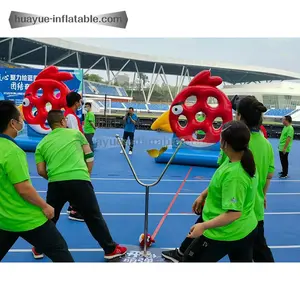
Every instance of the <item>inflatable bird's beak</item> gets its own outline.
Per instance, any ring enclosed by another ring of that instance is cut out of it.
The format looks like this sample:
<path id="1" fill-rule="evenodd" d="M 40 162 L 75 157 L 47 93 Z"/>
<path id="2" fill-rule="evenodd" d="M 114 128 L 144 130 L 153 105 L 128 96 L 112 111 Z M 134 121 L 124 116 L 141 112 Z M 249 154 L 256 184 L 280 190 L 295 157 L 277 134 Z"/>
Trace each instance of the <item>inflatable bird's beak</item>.
<path id="1" fill-rule="evenodd" d="M 173 133 L 173 132 L 170 125 L 169 120 L 169 111 L 167 111 L 164 113 L 152 124 L 151 129 L 154 130 L 161 130 L 166 132 Z"/>

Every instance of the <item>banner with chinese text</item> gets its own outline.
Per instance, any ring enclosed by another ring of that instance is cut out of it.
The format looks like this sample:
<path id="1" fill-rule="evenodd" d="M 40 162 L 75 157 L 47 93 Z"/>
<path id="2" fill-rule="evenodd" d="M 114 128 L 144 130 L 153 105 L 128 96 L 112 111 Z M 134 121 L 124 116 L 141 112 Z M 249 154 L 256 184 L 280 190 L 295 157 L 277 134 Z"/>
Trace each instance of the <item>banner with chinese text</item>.
<path id="1" fill-rule="evenodd" d="M 35 79 L 42 69 L 21 68 L 0 68 L 0 100 L 9 100 L 14 101 L 16 105 L 22 104 L 25 92 L 28 87 Z M 62 69 L 61 71 L 69 72 L 73 74 L 74 78 L 71 80 L 64 82 L 68 87 L 71 91 L 75 91 L 82 94 L 83 71 L 79 70 L 66 70 Z"/>

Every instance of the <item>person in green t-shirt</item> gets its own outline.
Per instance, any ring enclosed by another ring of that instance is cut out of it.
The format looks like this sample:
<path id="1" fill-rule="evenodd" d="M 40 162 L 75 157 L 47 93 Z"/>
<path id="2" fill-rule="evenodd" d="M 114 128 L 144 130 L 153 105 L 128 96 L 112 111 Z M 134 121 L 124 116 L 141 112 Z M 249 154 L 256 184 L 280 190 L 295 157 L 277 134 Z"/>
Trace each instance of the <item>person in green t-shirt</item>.
<path id="1" fill-rule="evenodd" d="M 95 121 L 95 116 L 93 112 L 91 110 L 91 103 L 87 102 L 85 104 L 85 109 L 87 112 L 85 116 L 84 123 L 84 133 L 86 138 L 89 143 L 91 149 L 94 153 L 93 141 L 93 138 L 96 130 Z"/>
<path id="2" fill-rule="evenodd" d="M 251 132 L 249 147 L 253 154 L 259 178 L 255 207 L 255 211 L 258 222 L 258 233 L 256 237 L 254 245 L 253 258 L 253 262 L 274 262 L 274 258 L 270 248 L 268 247 L 264 233 L 264 211 L 267 205 L 266 195 L 275 170 L 274 161 L 274 152 L 272 146 L 269 141 L 264 138 L 260 131 L 260 127 L 262 123 L 263 116 L 262 114 L 267 111 L 267 108 L 253 96 L 247 96 L 239 100 L 237 107 L 236 119 L 244 122 L 249 128 Z M 228 159 L 225 153 L 221 150 L 218 163 L 221 165 Z"/>
<path id="3" fill-rule="evenodd" d="M 262 123 L 263 112 L 267 111 L 266 107 L 255 98 L 256 97 L 249 96 L 239 99 L 238 110 L 236 116 L 237 120 L 240 120 L 247 125 L 251 132 L 249 147 L 253 154 L 255 161 L 259 179 L 257 193 L 255 208 L 255 211 L 258 222 L 258 233 L 255 240 L 254 247 L 253 260 L 256 262 L 275 262 L 271 251 L 267 244 L 264 234 L 264 211 L 266 204 L 266 194 L 275 169 L 274 164 L 274 152 L 272 146 L 268 140 L 264 138 L 260 131 L 260 127 Z M 177 262 L 181 260 L 184 253 L 193 240 L 187 237 L 186 237 L 179 248 L 171 251 L 166 251 L 164 257 L 172 261 Z M 193 204 L 193 210 L 196 214 L 200 215 L 196 222 L 197 223 L 203 222 L 201 214 L 202 212 L 202 205 L 205 199 L 200 195 Z M 229 159 L 228 158 L 225 152 L 221 150 L 218 161 L 219 166 L 220 166 Z"/>
<path id="4" fill-rule="evenodd" d="M 289 166 L 288 160 L 288 156 L 291 150 L 292 144 L 293 144 L 294 134 L 294 129 L 292 125 L 292 119 L 290 115 L 284 117 L 282 122 L 284 126 L 284 127 L 281 134 L 279 142 L 279 154 L 282 167 L 282 172 L 278 173 L 280 174 L 280 178 L 287 178 L 288 174 L 288 164 Z"/>
<path id="5" fill-rule="evenodd" d="M 200 196 L 205 202 L 202 214 L 203 222 L 196 224 L 191 227 L 188 237 L 194 239 L 184 253 L 182 262 L 217 262 L 227 255 L 229 256 L 231 262 L 252 262 L 253 256 L 253 247 L 254 241 L 257 231 L 257 221 L 254 210 L 256 192 L 258 184 L 258 178 L 252 152 L 248 149 L 248 144 L 250 140 L 250 131 L 244 123 L 239 121 L 232 121 L 224 124 L 221 136 L 221 147 L 229 159 L 224 162 L 216 171 L 213 176 L 208 187 Z"/>
<path id="6" fill-rule="evenodd" d="M 55 208 L 55 216 L 53 220 L 56 224 L 58 220 L 62 209 L 67 201 L 71 201 L 78 208 L 92 235 L 99 244 L 104 249 L 104 258 L 110 260 L 125 255 L 128 249 L 119 245 L 114 242 L 110 234 L 109 230 L 100 210 L 94 190 L 91 182 L 90 173 L 92 172 L 94 157 L 87 140 L 81 132 L 75 129 L 67 129 L 67 121 L 62 111 L 58 110 L 51 110 L 48 114 L 47 120 L 52 131 L 40 141 L 36 149 L 35 158 L 38 174 L 48 180 L 47 203 Z M 42 253 L 39 248 L 34 250 L 38 253 Z"/>
<path id="7" fill-rule="evenodd" d="M 263 139 L 259 130 L 262 123 L 263 114 L 268 109 L 253 96 L 248 96 L 241 99 L 237 105 L 237 110 L 236 119 L 244 122 L 249 128 L 251 132 L 249 147 L 253 154 L 256 165 L 259 178 L 256 200 L 255 211 L 258 222 L 258 233 L 254 245 L 253 258 L 254 262 L 274 262 L 274 258 L 270 249 L 267 244 L 264 233 L 264 211 L 267 205 L 266 195 L 275 170 L 274 161 L 274 152 L 271 143 L 264 138 Z M 221 150 L 218 162 L 220 166 L 227 158 L 226 154 Z"/>
<path id="8" fill-rule="evenodd" d="M 236 119 L 242 121 L 247 125 L 251 132 L 251 136 L 249 144 L 249 148 L 253 154 L 259 179 L 256 198 L 255 208 L 255 212 L 258 222 L 258 233 L 254 242 L 253 261 L 256 262 L 275 262 L 271 250 L 267 244 L 264 233 L 264 211 L 267 205 L 266 195 L 275 170 L 274 161 L 274 153 L 271 143 L 260 133 L 260 128 L 263 118 L 263 113 L 267 111 L 267 108 L 253 96 L 247 96 L 242 98 L 237 105 L 237 110 Z"/>
<path id="9" fill-rule="evenodd" d="M 27 160 L 25 152 L 17 145 L 14 139 L 23 128 L 24 122 L 19 111 L 12 101 L 0 101 L 0 180 L 1 184 L 0 193 L 0 262 L 20 236 L 28 242 L 33 245 L 40 248 L 53 262 L 74 262 L 73 258 L 68 250 L 67 244 L 51 220 L 54 215 L 54 208 L 45 202 L 39 195 L 31 184 Z"/>

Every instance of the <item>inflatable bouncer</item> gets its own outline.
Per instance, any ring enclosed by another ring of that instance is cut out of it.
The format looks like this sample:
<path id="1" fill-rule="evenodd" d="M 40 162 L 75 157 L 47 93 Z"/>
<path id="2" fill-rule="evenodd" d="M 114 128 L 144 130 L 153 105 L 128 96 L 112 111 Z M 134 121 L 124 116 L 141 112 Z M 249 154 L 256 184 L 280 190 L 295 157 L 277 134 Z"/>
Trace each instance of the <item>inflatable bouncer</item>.
<path id="1" fill-rule="evenodd" d="M 222 78 L 215 76 L 211 76 L 210 71 L 205 70 L 196 75 L 187 87 L 182 90 L 176 97 L 172 103 L 169 110 L 156 120 L 151 127 L 152 130 L 161 130 L 167 132 L 173 133 L 173 137 L 172 146 L 169 146 L 167 150 L 154 159 L 158 163 L 167 163 L 177 147 L 179 140 L 184 139 L 184 143 L 176 155 L 173 161 L 174 164 L 193 165 L 212 167 L 218 167 L 217 163 L 220 150 L 220 136 L 222 128 L 216 128 L 213 126 L 216 119 L 221 118 L 223 123 L 231 121 L 233 117 L 232 110 L 232 105 L 229 99 L 221 90 L 217 88 L 222 82 Z M 209 97 L 214 97 L 218 102 L 217 107 L 211 107 L 208 103 Z M 196 102 L 191 106 L 186 104 L 187 99 L 192 96 L 196 97 Z M 183 127 L 180 123 L 180 116 L 185 116 L 187 120 L 187 124 Z M 204 138 L 199 138 L 199 131 L 205 134 Z M 199 118 L 197 114 L 201 112 L 203 116 Z"/>
<path id="2" fill-rule="evenodd" d="M 57 67 L 51 66 L 42 70 L 31 85 L 28 88 L 25 93 L 23 104 L 19 108 L 24 120 L 27 125 L 27 131 L 18 136 L 16 139 L 17 144 L 25 151 L 35 151 L 36 147 L 43 137 L 48 134 L 51 130 L 46 122 L 49 109 L 66 110 L 66 97 L 70 90 L 64 82 L 73 79 L 73 74 L 66 72 L 60 72 Z M 43 90 L 42 94 L 37 95 L 39 90 Z"/>

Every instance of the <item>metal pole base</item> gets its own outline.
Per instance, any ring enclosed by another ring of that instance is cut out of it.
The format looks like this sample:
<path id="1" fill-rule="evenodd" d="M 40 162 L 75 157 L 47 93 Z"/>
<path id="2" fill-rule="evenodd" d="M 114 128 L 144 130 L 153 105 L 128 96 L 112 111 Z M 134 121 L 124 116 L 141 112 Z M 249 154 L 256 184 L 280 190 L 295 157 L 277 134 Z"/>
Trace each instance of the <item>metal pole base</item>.
<path id="1" fill-rule="evenodd" d="M 165 249 L 158 248 L 154 248 L 150 249 L 145 253 L 143 249 L 140 248 L 142 247 L 132 245 L 128 245 L 126 246 L 128 250 L 128 251 L 126 255 L 120 258 L 113 261 L 113 262 L 130 263 L 157 263 L 157 262 L 161 263 L 168 262 L 161 256 L 161 252 Z"/>

